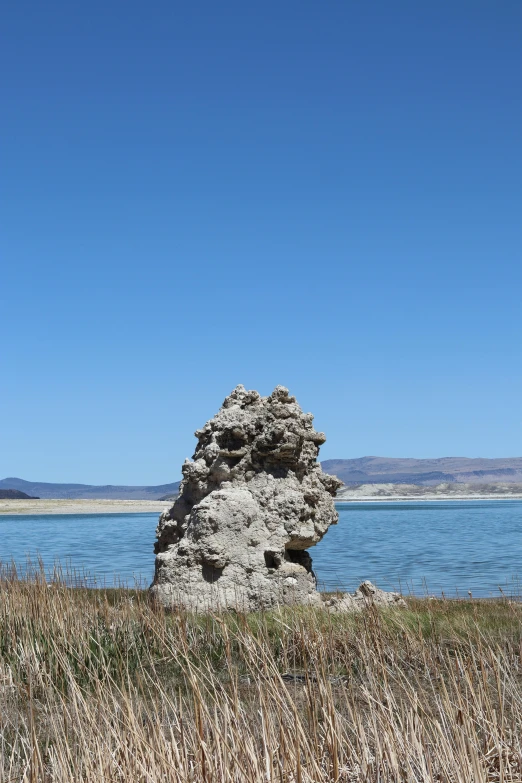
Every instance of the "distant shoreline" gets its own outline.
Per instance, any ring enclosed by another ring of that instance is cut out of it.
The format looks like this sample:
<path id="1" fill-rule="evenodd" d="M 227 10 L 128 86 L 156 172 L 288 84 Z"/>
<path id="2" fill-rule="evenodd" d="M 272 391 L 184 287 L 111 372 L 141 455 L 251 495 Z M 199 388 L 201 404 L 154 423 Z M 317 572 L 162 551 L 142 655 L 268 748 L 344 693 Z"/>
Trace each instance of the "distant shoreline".
<path id="1" fill-rule="evenodd" d="M 10 515 L 58 515 L 103 514 L 156 513 L 158 515 L 172 506 L 173 501 L 80 499 L 63 499 L 19 500 L 8 499 L 0 501 L 0 517 Z M 510 495 L 445 495 L 427 494 L 420 496 L 374 496 L 342 497 L 334 499 L 336 504 L 410 502 L 502 500 L 522 500 L 522 494 Z"/>
<path id="2" fill-rule="evenodd" d="M 173 501 L 143 500 L 87 499 L 61 499 L 19 500 L 8 499 L 0 501 L 0 518 L 4 515 L 22 515 L 111 514 L 140 513 L 155 513 L 159 514 L 172 506 Z"/>
<path id="3" fill-rule="evenodd" d="M 350 486 L 344 486 L 339 489 L 336 498 L 336 502 L 360 502 L 419 501 L 492 500 L 522 500 L 522 484 L 505 482 L 474 484 L 446 483 L 429 486 L 416 484 L 376 483 L 368 483 Z"/>
<path id="4" fill-rule="evenodd" d="M 423 502 L 446 501 L 469 501 L 492 500 L 504 501 L 509 500 L 522 500 L 522 495 L 470 495 L 469 496 L 451 495 L 444 496 L 438 495 L 408 496 L 367 496 L 348 498 L 335 498 L 335 504 L 356 503 L 364 503 L 373 502 L 377 503 L 386 502 Z"/>

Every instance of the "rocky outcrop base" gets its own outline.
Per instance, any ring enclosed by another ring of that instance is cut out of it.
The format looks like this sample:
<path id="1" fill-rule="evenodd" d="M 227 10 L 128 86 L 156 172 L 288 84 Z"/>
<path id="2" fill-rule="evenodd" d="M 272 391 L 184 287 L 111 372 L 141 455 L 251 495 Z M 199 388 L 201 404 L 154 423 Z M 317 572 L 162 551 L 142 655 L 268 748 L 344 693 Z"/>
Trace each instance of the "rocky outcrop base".
<path id="1" fill-rule="evenodd" d="M 358 612 L 369 606 L 373 605 L 383 607 L 387 607 L 406 608 L 406 603 L 400 594 L 396 592 L 390 592 L 384 591 L 378 588 L 369 581 L 364 581 L 354 593 L 343 593 L 336 595 L 329 595 L 324 602 L 324 607 L 331 612 Z"/>

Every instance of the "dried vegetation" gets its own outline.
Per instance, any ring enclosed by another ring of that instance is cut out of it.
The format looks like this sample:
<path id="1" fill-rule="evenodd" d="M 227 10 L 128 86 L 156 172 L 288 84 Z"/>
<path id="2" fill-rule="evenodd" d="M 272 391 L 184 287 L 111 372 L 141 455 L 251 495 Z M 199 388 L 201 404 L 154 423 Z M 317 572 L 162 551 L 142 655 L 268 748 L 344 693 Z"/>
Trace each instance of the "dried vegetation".
<path id="1" fill-rule="evenodd" d="M 0 579 L 0 783 L 132 782 L 235 783 L 406 782 L 485 783 L 522 781 L 521 608 L 510 602 L 409 600 L 407 610 L 369 608 L 358 615 L 330 615 L 320 610 L 289 608 L 264 614 L 199 616 L 167 612 L 151 603 L 144 591 L 70 589 L 59 579 L 48 585 L 41 573 L 23 581 L 4 569 Z"/>

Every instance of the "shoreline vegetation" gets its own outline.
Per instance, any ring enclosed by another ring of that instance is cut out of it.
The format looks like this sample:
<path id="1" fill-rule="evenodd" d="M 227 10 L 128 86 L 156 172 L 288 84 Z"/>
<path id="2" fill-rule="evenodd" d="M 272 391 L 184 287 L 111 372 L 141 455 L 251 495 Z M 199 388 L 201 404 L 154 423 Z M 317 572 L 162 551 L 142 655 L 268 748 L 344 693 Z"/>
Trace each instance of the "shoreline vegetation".
<path id="1" fill-rule="evenodd" d="M 410 500 L 427 501 L 450 500 L 513 500 L 522 499 L 522 484 L 511 483 L 478 484 L 452 484 L 444 483 L 434 486 L 425 486 L 410 484 L 364 484 L 356 486 L 343 486 L 337 493 L 336 502 L 403 501 Z M 172 506 L 174 499 L 157 500 L 83 499 L 10 499 L 0 499 L 0 515 L 5 514 L 114 514 L 137 513 L 161 513 Z"/>
<path id="2" fill-rule="evenodd" d="M 163 610 L 139 590 L 70 588 L 62 574 L 49 584 L 37 568 L 28 581 L 21 580 L 11 568 L 0 571 L 0 782 L 63 783 L 74 781 L 148 783 L 167 780 L 184 783 L 391 783 L 396 781 L 510 783 L 522 782 L 522 605 L 509 601 L 407 599 L 407 609 L 367 607 L 361 614 L 331 615 L 319 609 L 288 607 L 268 612 L 201 615 Z"/>

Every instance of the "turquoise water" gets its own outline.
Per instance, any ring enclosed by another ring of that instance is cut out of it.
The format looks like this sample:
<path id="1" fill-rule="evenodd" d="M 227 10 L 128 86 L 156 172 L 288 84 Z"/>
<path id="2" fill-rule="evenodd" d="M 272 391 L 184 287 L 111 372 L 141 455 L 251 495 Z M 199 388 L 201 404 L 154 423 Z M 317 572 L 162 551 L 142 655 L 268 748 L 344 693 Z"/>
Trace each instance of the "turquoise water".
<path id="1" fill-rule="evenodd" d="M 520 594 L 518 580 L 522 575 L 522 501 L 499 501 L 379 502 L 339 504 L 339 524 L 331 528 L 321 543 L 310 550 L 319 584 L 321 588 L 353 590 L 364 579 L 370 579 L 381 587 L 419 594 L 449 595 L 500 596 L 499 586 L 508 594 Z M 90 584 L 110 586 L 119 583 L 149 585 L 153 572 L 154 556 L 152 551 L 157 514 L 128 514 L 80 515 L 0 515 L 0 562 L 7 563 L 13 560 L 23 568 L 27 556 L 42 558 L 48 571 L 57 560 L 76 571 L 79 577 L 85 574 Z"/>

